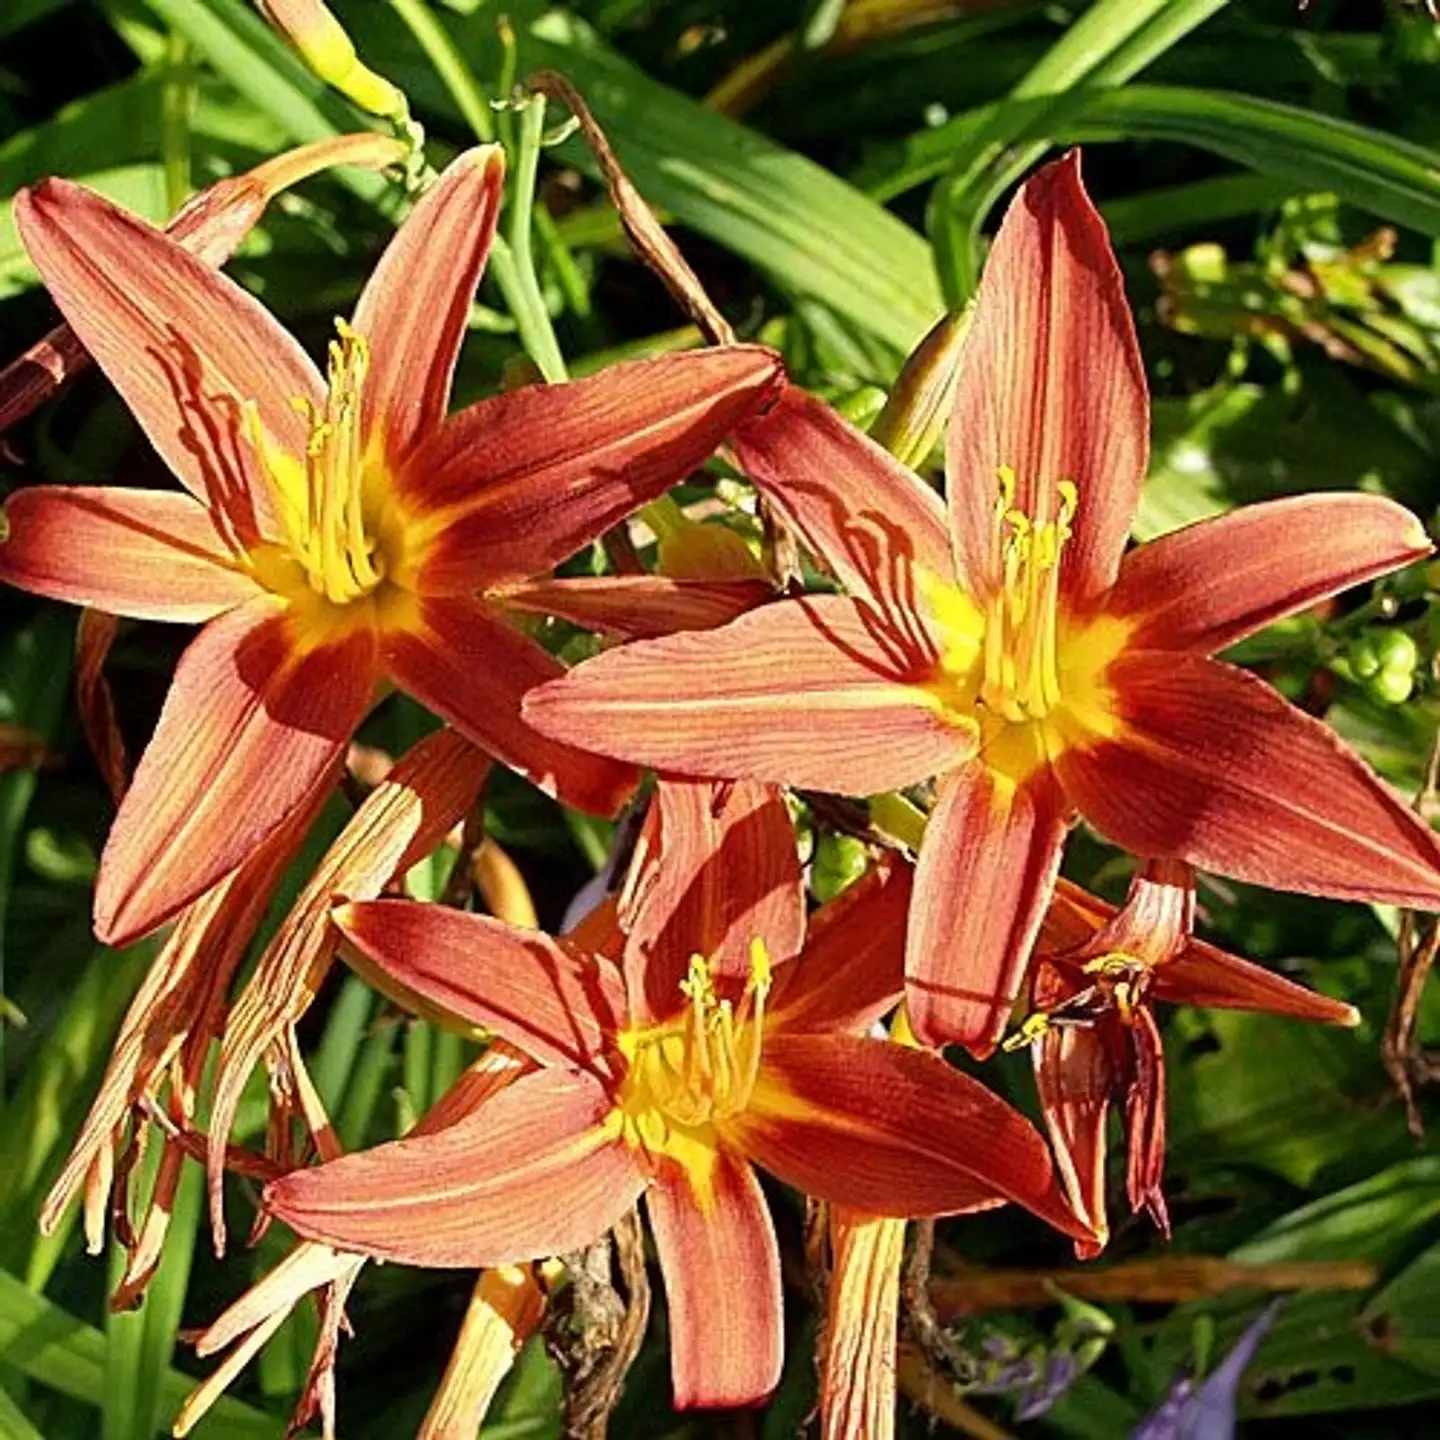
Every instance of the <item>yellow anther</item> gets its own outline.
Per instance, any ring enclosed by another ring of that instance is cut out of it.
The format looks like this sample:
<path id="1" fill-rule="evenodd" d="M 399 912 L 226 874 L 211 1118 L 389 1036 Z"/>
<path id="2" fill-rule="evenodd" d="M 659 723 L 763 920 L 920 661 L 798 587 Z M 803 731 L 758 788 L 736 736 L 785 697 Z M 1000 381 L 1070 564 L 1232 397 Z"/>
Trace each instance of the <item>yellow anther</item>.
<path id="1" fill-rule="evenodd" d="M 1083 967 L 1084 973 L 1095 975 L 1123 975 L 1145 968 L 1145 962 L 1135 955 L 1122 951 L 1111 951 L 1090 960 Z"/>
<path id="2" fill-rule="evenodd" d="M 768 992 L 772 984 L 772 967 L 767 947 L 762 937 L 756 936 L 751 939 L 750 950 L 751 973 L 748 987 L 757 992 Z"/>
<path id="3" fill-rule="evenodd" d="M 1052 1028 L 1049 1015 L 1043 1011 L 1032 1013 L 1022 1022 L 1019 1029 L 1002 1042 L 1002 1051 L 1009 1053 L 1025 1048 L 1041 1038 Z"/>
<path id="4" fill-rule="evenodd" d="M 983 677 L 979 697 L 988 708 L 1014 724 L 1042 719 L 1060 700 L 1056 636 L 1060 562 L 1078 504 L 1078 489 L 1072 481 L 1060 480 L 1055 487 L 1058 502 L 1055 515 L 1029 514 L 1015 505 L 1018 487 L 1015 471 L 1007 465 L 999 467 L 992 556 L 1000 585 L 986 604 Z"/>
<path id="5" fill-rule="evenodd" d="M 291 407 L 306 419 L 308 430 L 303 457 L 294 460 L 271 445 L 253 403 L 244 406 L 247 431 L 269 484 L 284 547 L 301 567 L 312 590 L 339 606 L 362 598 L 380 584 L 385 572 L 367 528 L 364 507 L 364 437 L 361 432 L 361 400 L 371 358 L 367 339 L 343 320 L 337 322 L 338 338 L 328 346 L 327 392 L 321 405 L 304 396 L 291 397 Z"/>

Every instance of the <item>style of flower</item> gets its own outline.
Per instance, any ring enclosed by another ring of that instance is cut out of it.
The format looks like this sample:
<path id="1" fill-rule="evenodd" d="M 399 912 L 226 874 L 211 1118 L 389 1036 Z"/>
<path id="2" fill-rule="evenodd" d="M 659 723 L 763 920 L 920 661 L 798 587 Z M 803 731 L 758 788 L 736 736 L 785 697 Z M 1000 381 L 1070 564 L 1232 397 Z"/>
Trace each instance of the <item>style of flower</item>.
<path id="1" fill-rule="evenodd" d="M 819 1198 L 877 1215 L 922 1216 L 985 1209 L 1012 1199 L 1074 1237 L 1088 1234 L 1059 1199 L 1045 1142 L 1018 1113 L 935 1055 L 867 1037 L 865 1031 L 901 998 L 908 870 L 899 864 L 880 865 L 813 917 L 807 942 L 794 834 L 782 799 L 770 786 L 662 781 L 617 907 L 610 903 L 561 940 L 482 917 L 399 900 L 347 905 L 335 913 L 359 968 L 397 998 L 444 1010 L 513 1044 L 544 1067 L 447 1129 L 291 1174 L 266 1188 L 266 1207 L 308 1239 L 387 1259 L 432 1266 L 487 1266 L 575 1250 L 599 1238 L 644 1194 L 668 1293 L 675 1401 L 679 1407 L 754 1403 L 779 1379 L 782 1341 L 779 1250 L 753 1165 Z"/>
<path id="2" fill-rule="evenodd" d="M 1163 1047 L 1152 1007 L 1157 1002 L 1261 1011 L 1292 1018 L 1353 1027 L 1360 1017 L 1352 1006 L 1309 990 L 1266 969 L 1192 938 L 1195 900 L 1193 872 L 1182 862 L 1156 861 L 1138 870 L 1125 905 L 1119 910 L 1062 879 L 1038 940 L 1032 986 L 1034 1011 L 1009 1045 L 1030 1044 L 1040 1101 L 1067 1194 L 1094 1231 L 1096 1241 L 1076 1242 L 1082 1259 L 1099 1252 L 1108 1236 L 1105 1184 L 1108 1121 L 1112 1104 L 1123 1107 L 1128 1152 L 1127 1195 L 1134 1212 L 1146 1211 L 1167 1237 L 1169 1221 L 1162 1185 L 1166 1136 Z"/>
<path id="3" fill-rule="evenodd" d="M 933 806 L 919 855 L 907 959 L 909 1013 L 919 1039 L 989 1054 L 1006 1028 L 1057 873 L 1064 837 L 1078 815 L 1115 845 L 1281 889 L 1440 908 L 1440 843 L 1322 722 L 1297 710 L 1256 677 L 1209 657 L 1284 615 L 1427 554 L 1430 542 L 1412 514 L 1381 497 L 1327 494 L 1276 500 L 1202 522 L 1123 553 L 1146 467 L 1148 423 L 1145 377 L 1117 263 L 1073 154 L 1035 174 L 1013 201 L 990 254 L 961 363 L 947 439 L 948 511 L 924 483 L 818 401 L 794 389 L 737 439 L 738 463 L 849 593 L 783 600 L 712 632 L 643 641 L 598 657 L 527 697 L 524 715 L 546 734 L 623 758 L 687 774 L 754 778 L 858 796 L 934 782 Z"/>
<path id="4" fill-rule="evenodd" d="M 452 374 L 502 198 L 503 152 L 483 146 L 459 157 L 429 190 L 384 253 L 349 323 L 340 323 L 324 375 L 254 299 L 165 236 L 81 187 L 53 179 L 16 198 L 17 222 L 27 249 L 61 308 L 189 494 L 116 488 L 34 486 L 9 497 L 0 526 L 0 579 L 37 593 L 136 618 L 203 623 L 180 663 L 158 725 L 118 814 L 100 867 L 95 922 L 100 937 L 119 944 L 155 926 L 237 866 L 320 785 L 384 680 L 414 695 L 482 747 L 570 804 L 611 813 L 634 785 L 634 770 L 537 735 L 519 716 L 522 694 L 563 667 L 504 616 L 505 587 L 544 572 L 687 474 L 774 392 L 779 359 L 760 348 L 734 346 L 621 366 L 574 384 L 520 389 L 447 416 Z"/>

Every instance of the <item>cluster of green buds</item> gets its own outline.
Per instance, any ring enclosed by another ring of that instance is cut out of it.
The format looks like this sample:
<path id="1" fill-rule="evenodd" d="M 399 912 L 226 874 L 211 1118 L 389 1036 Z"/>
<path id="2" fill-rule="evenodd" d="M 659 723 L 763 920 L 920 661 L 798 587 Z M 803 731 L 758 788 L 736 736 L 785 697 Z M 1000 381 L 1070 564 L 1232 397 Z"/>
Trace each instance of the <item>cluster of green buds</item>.
<path id="1" fill-rule="evenodd" d="M 1414 692 L 1417 672 L 1421 657 L 1418 645 L 1406 630 L 1390 627 L 1368 627 L 1353 637 L 1335 662 L 1336 667 L 1362 687 L 1370 698 L 1382 704 L 1399 705 L 1407 701 Z"/>

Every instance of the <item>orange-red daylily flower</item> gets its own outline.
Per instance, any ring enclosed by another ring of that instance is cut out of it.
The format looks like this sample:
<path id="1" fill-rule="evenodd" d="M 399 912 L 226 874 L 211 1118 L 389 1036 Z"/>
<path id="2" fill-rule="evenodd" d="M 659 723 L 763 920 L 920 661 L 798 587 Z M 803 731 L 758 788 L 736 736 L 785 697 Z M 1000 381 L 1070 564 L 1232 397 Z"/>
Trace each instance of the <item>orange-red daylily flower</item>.
<path id="1" fill-rule="evenodd" d="M 524 714 L 552 737 L 685 774 L 744 776 L 857 796 L 936 780 L 934 804 L 919 861 L 907 956 L 909 1012 L 919 1038 L 989 1052 L 1003 1032 L 1053 885 L 1065 832 L 1078 814 L 1110 841 L 1141 856 L 1168 857 L 1272 887 L 1440 908 L 1440 843 L 1325 725 L 1293 708 L 1259 679 L 1209 657 L 1276 619 L 1429 552 L 1421 524 L 1398 504 L 1364 495 L 1309 496 L 1250 506 L 1123 553 L 1147 463 L 1147 385 L 1118 267 L 1073 154 L 1033 176 L 1011 206 L 991 252 L 963 356 L 947 440 L 948 510 L 915 475 L 817 401 L 794 389 L 736 443 L 739 463 L 849 592 L 770 604 L 716 631 L 640 642 L 596 658 L 528 697 Z"/>
<path id="2" fill-rule="evenodd" d="M 680 479 L 772 394 L 780 362 L 761 348 L 730 347 L 621 366 L 573 385 L 525 388 L 446 417 L 452 373 L 501 202 L 502 152 L 483 146 L 454 161 L 395 236 L 330 352 L 326 377 L 251 296 L 142 222 L 78 186 L 51 180 L 16 199 L 17 220 L 28 251 L 76 332 L 114 383 L 188 493 L 45 486 L 18 491 L 5 506 L 0 579 L 42 594 L 133 617 L 206 624 L 183 657 L 156 730 L 118 815 L 102 862 L 96 900 L 97 933 L 116 944 L 154 926 L 230 870 L 291 813 L 338 754 L 385 679 L 419 698 L 482 747 L 577 807 L 609 813 L 632 788 L 633 771 L 537 735 L 519 716 L 523 693 L 562 667 L 504 617 L 504 589 L 556 563 Z"/>
<path id="3" fill-rule="evenodd" d="M 760 1400 L 779 1379 L 781 1340 L 779 1252 L 753 1164 L 816 1196 L 874 1214 L 928 1216 L 1019 1202 L 1070 1235 L 1087 1234 L 1059 1200 L 1045 1143 L 1022 1116 L 935 1055 L 865 1037 L 865 1030 L 901 997 L 908 872 L 898 864 L 877 868 L 817 914 L 802 952 L 803 904 L 794 837 L 782 799 L 769 786 L 662 783 L 619 906 L 626 939 L 617 964 L 613 922 L 586 921 L 591 943 L 515 929 L 488 918 L 399 900 L 352 904 L 336 912 L 340 930 L 394 992 L 487 1028 L 532 1056 L 543 1068 L 446 1130 L 291 1174 L 268 1187 L 266 1205 L 307 1238 L 393 1260 L 432 1266 L 483 1266 L 570 1251 L 596 1240 L 644 1193 L 668 1293 L 675 1399 L 679 1406 L 742 1404 Z"/>
<path id="4" fill-rule="evenodd" d="M 1015 1039 L 1030 1042 L 1041 1103 L 1070 1201 L 1093 1228 L 1099 1243 L 1076 1242 L 1082 1258 L 1098 1252 L 1108 1236 L 1105 1190 L 1107 1128 L 1111 1104 L 1123 1105 L 1128 1147 L 1127 1192 L 1133 1211 L 1146 1211 L 1167 1236 L 1170 1227 L 1162 1186 L 1165 1145 L 1164 1059 L 1160 1033 L 1151 1008 L 1154 1001 L 1249 1010 L 1339 1025 L 1356 1025 L 1359 1016 L 1352 1006 L 1317 993 L 1192 937 L 1195 897 L 1191 868 L 1181 862 L 1155 861 L 1137 871 L 1125 906 L 1118 910 L 1069 882 L 1060 881 L 1037 945 L 1032 995 L 1035 1011 Z"/>

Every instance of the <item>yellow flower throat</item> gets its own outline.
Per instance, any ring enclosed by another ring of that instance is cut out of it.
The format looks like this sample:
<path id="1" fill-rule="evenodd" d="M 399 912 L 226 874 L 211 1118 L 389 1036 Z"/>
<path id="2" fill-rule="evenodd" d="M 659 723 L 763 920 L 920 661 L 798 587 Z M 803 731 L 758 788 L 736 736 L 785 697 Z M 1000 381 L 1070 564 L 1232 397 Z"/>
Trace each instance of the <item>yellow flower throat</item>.
<path id="1" fill-rule="evenodd" d="M 245 407 L 249 433 L 264 468 L 284 549 L 300 567 L 311 590 L 339 607 L 370 594 L 384 579 L 385 566 L 367 526 L 364 509 L 365 441 L 361 423 L 361 399 L 370 361 L 368 341 L 343 321 L 336 321 L 340 337 L 329 344 L 326 394 L 321 406 L 302 396 L 291 401 L 310 423 L 303 462 L 278 450 L 268 439 L 253 401 Z"/>
<path id="2" fill-rule="evenodd" d="M 1076 485 L 1063 479 L 1055 487 L 1060 503 L 1053 518 L 1040 513 L 1032 517 L 1015 508 L 1016 478 L 1011 467 L 1000 467 L 993 536 L 994 573 L 1002 580 L 984 607 L 983 669 L 978 698 L 985 706 L 1013 723 L 1043 719 L 1061 700 L 1060 669 L 1057 653 L 1057 620 L 1060 562 L 1078 503 Z"/>
<path id="3" fill-rule="evenodd" d="M 680 986 L 686 1007 L 673 1019 L 656 1025 L 621 1032 L 618 1046 L 627 1065 L 612 1122 L 629 1143 L 680 1162 L 703 1191 L 713 1164 L 716 1125 L 737 1114 L 748 1104 L 759 1073 L 767 999 L 772 983 L 770 961 L 762 941 L 752 941 L 750 974 L 738 1004 L 717 997 L 708 961 L 697 955 L 691 958 L 688 977 Z"/>

